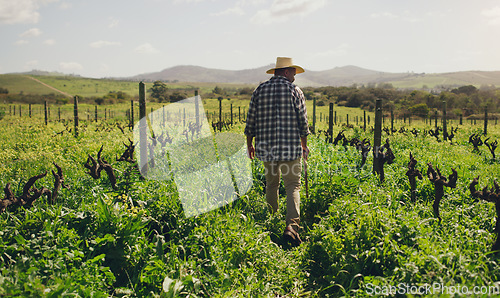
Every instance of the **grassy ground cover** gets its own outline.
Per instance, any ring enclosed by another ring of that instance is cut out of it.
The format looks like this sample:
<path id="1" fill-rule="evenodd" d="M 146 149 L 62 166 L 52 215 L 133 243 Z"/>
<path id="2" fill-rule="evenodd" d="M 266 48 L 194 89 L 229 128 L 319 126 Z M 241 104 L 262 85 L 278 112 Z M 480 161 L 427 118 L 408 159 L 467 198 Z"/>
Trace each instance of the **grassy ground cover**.
<path id="1" fill-rule="evenodd" d="M 62 167 L 68 189 L 61 189 L 57 203 L 51 205 L 43 196 L 30 208 L 9 209 L 0 214 L 0 295 L 53 297 L 67 295 L 104 297 L 163 296 L 215 296 L 228 297 L 369 296 L 373 294 L 405 294 L 431 286 L 429 294 L 440 294 L 439 290 L 491 290 L 496 289 L 500 274 L 497 254 L 490 251 L 495 238 L 493 232 L 496 222 L 494 204 L 471 198 L 468 187 L 474 177 L 480 176 L 478 189 L 491 185 L 500 174 L 499 160 L 493 160 L 484 145 L 477 154 L 468 142 L 469 134 L 483 131 L 481 126 L 461 125 L 452 142 L 440 142 L 423 132 L 431 127 L 419 122 L 411 125 L 420 132 L 416 137 L 410 133 L 383 134 L 390 142 L 396 158 L 394 163 L 386 166 L 386 179 L 383 184 L 373 175 L 371 153 L 365 166 L 359 167 L 361 156 L 355 147 L 327 144 L 323 133 L 309 138 L 311 153 L 308 163 L 309 197 L 302 191 L 302 245 L 294 249 L 281 240 L 285 217 L 284 188 L 280 187 L 281 207 L 277 214 L 269 214 L 265 201 L 263 167 L 259 160 L 252 163 L 253 187 L 240 199 L 224 207 L 195 217 L 185 218 L 174 181 L 142 180 L 129 163 L 116 161 L 133 133 L 117 129 L 116 121 L 125 127 L 125 119 L 82 123 L 77 139 L 67 131 L 65 122 L 52 121 L 46 127 L 41 118 L 29 118 L 6 115 L 0 122 L 3 128 L 0 134 L 0 186 L 9 184 L 14 194 L 19 195 L 29 177 L 48 171 L 48 175 L 36 182 L 35 187 L 52 188 L 54 162 Z M 432 210 L 434 187 L 425 175 L 429 161 L 447 176 L 453 167 L 458 173 L 457 188 L 446 190 L 440 207 L 442 222 L 435 219 Z M 113 189 L 107 175 L 95 181 L 83 166 L 89 154 L 95 157 L 103 144 L 103 158 L 113 166 L 118 177 L 117 188 Z M 417 182 L 417 201 L 412 203 L 406 174 L 410 151 L 418 161 L 417 166 L 425 177 Z M 364 131 L 357 125 L 350 129 L 335 125 L 334 135 L 344 128 L 347 138 L 374 139 L 370 130 Z M 500 128 L 489 125 L 490 140 L 500 139 Z M 244 125 L 239 123 L 230 131 L 242 134 Z M 405 124 L 397 122 L 398 129 Z"/>

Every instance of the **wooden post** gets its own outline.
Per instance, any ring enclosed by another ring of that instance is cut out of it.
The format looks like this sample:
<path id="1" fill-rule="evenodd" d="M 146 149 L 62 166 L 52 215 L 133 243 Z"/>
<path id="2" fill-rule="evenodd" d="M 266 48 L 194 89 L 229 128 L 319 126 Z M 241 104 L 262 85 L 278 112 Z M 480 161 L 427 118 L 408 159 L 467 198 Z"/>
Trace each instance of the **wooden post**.
<path id="1" fill-rule="evenodd" d="M 219 103 L 219 125 L 222 125 L 222 102 L 223 98 L 222 97 L 218 97 Z"/>
<path id="2" fill-rule="evenodd" d="M 438 119 L 437 113 L 437 109 L 435 112 L 435 127 L 437 127 L 437 117 Z"/>
<path id="3" fill-rule="evenodd" d="M 139 127 L 140 155 L 140 165 L 141 173 L 145 174 L 148 170 L 148 145 L 147 128 L 148 126 L 146 116 L 146 98 L 145 85 L 142 81 L 139 84 Z"/>
<path id="4" fill-rule="evenodd" d="M 96 104 L 95 109 L 95 122 L 99 121 L 98 120 L 98 109 Z"/>
<path id="5" fill-rule="evenodd" d="M 44 101 L 44 105 L 45 117 L 45 125 L 48 125 L 48 114 L 47 101 Z"/>
<path id="6" fill-rule="evenodd" d="M 333 142 L 333 119 L 334 121 L 333 112 L 333 103 L 330 103 L 329 108 L 329 128 L 328 133 L 329 137 L 328 138 L 328 142 L 331 143 Z"/>
<path id="7" fill-rule="evenodd" d="M 61 109 L 62 108 L 58 107 L 58 121 L 61 121 Z"/>
<path id="8" fill-rule="evenodd" d="M 316 126 L 316 96 L 314 96 L 313 101 L 313 110 L 312 127 L 312 133 L 315 134 Z"/>
<path id="9" fill-rule="evenodd" d="M 485 109 L 484 124 L 484 135 L 487 135 L 488 118 L 488 108 L 486 105 Z"/>
<path id="10" fill-rule="evenodd" d="M 394 129 L 394 115 L 393 108 L 391 108 L 391 135 Z"/>
<path id="11" fill-rule="evenodd" d="M 74 125 L 75 137 L 78 137 L 78 126 L 79 122 L 78 111 L 78 97 L 76 96 L 74 96 Z"/>
<path id="12" fill-rule="evenodd" d="M 366 115 L 366 111 L 363 111 L 363 122 L 364 122 L 363 126 L 363 130 L 366 131 L 367 121 Z"/>
<path id="13" fill-rule="evenodd" d="M 233 105 L 231 102 L 230 107 L 230 112 L 231 116 L 230 119 L 231 127 L 233 124 Z"/>
<path id="14" fill-rule="evenodd" d="M 346 114 L 346 124 L 349 125 L 349 114 Z"/>
<path id="15" fill-rule="evenodd" d="M 379 167 L 378 153 L 381 145 L 382 129 L 382 100 L 380 99 L 376 99 L 375 117 L 374 134 L 373 157 L 374 157 L 373 162 L 373 171 L 374 173 L 378 173 Z"/>
<path id="16" fill-rule="evenodd" d="M 134 104 L 132 99 L 130 102 L 130 104 L 131 106 L 129 114 L 129 128 L 132 129 L 133 129 L 134 123 Z"/>
<path id="17" fill-rule="evenodd" d="M 200 121 L 199 108 L 199 95 L 198 90 L 195 90 L 195 113 L 196 125 L 196 129 L 198 129 Z"/>
<path id="18" fill-rule="evenodd" d="M 443 138 L 445 142 L 447 139 L 447 104 L 445 100 L 443 100 L 443 114 L 442 118 L 443 132 Z"/>
<path id="19" fill-rule="evenodd" d="M 32 111 L 31 104 L 29 104 L 29 117 L 30 119 L 32 115 Z"/>

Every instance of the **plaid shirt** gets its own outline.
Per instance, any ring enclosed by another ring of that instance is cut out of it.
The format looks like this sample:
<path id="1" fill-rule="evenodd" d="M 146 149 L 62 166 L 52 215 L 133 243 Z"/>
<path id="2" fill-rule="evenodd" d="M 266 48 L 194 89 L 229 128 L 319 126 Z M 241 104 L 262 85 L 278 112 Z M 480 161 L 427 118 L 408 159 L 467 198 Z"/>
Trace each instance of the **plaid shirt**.
<path id="1" fill-rule="evenodd" d="M 302 154 L 302 150 L 300 138 L 306 136 L 310 133 L 308 126 L 307 114 L 304 95 L 300 88 L 295 85 L 282 76 L 273 76 L 271 79 L 259 85 L 252 94 L 247 117 L 245 131 L 245 135 L 255 137 L 255 151 L 256 157 L 263 161 L 288 161 L 300 158 Z"/>

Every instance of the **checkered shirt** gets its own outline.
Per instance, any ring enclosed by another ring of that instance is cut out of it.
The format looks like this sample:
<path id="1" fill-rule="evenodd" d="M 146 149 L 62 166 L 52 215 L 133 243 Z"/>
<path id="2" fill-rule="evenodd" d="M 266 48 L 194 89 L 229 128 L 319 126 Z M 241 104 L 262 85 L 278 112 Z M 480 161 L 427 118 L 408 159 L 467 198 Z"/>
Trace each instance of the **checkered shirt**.
<path id="1" fill-rule="evenodd" d="M 255 137 L 255 151 L 256 157 L 262 161 L 288 161 L 300 158 L 302 154 L 302 149 L 300 141 L 300 137 L 307 136 L 310 132 L 308 126 L 307 114 L 304 95 L 300 88 L 295 85 L 282 76 L 273 76 L 272 78 L 258 86 L 253 93 L 250 103 L 246 122 L 245 135 Z"/>

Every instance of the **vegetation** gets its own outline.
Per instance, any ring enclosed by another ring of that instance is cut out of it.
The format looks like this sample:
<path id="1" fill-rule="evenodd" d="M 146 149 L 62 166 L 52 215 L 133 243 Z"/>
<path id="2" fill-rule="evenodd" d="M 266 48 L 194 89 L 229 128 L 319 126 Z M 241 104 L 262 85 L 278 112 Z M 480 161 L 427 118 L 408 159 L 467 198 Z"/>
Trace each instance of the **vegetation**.
<path id="1" fill-rule="evenodd" d="M 44 195 L 28 206 L 7 209 L 0 214 L 0 294 L 14 296 L 192 296 L 252 297 L 257 296 L 367 296 L 374 293 L 389 293 L 390 287 L 430 285 L 467 288 L 496 286 L 500 275 L 497 253 L 491 252 L 495 237 L 495 205 L 470 194 L 469 185 L 479 175 L 478 190 L 491 185 L 500 174 L 498 160 L 492 157 L 483 145 L 474 150 L 468 139 L 473 134 L 481 139 L 482 126 L 459 125 L 455 120 L 450 126 L 459 127 L 452 141 L 439 141 L 427 133 L 433 126 L 414 120 L 411 127 L 400 121 L 396 123 L 396 132 L 389 131 L 382 136 L 389 139 L 395 160 L 386 166 L 384 183 L 372 171 L 373 157 L 369 153 L 363 166 L 358 149 L 353 146 L 327 143 L 323 132 L 309 138 L 311 153 L 308 161 L 309 197 L 302 191 L 302 245 L 294 249 L 281 239 L 286 208 L 282 200 L 278 214 L 270 214 L 265 203 L 265 182 L 263 166 L 259 161 L 252 162 L 253 186 L 240 199 L 222 208 L 195 217 L 185 218 L 175 181 L 143 180 L 130 162 L 118 160 L 132 136 L 123 117 L 88 123 L 83 116 L 77 139 L 71 131 L 72 123 L 67 120 L 50 122 L 45 126 L 40 116 L 29 118 L 8 114 L 0 121 L 2 126 L 0 150 L 0 186 L 9 184 L 14 195 L 21 196 L 24 186 L 30 177 L 55 170 L 53 161 L 61 167 L 68 189 L 61 188 L 54 204 Z M 416 161 L 413 167 L 426 174 L 428 162 L 447 175 L 455 169 L 458 175 L 455 188 L 446 188 L 440 203 L 438 220 L 434 213 L 434 183 L 428 179 L 417 180 L 415 190 L 411 189 L 406 175 L 410 152 Z M 114 168 L 117 179 L 115 187 L 107 174 L 95 179 L 88 174 L 84 165 L 90 156 L 96 157 L 102 145 L 101 159 Z M 343 131 L 346 139 L 372 140 L 371 123 L 366 132 L 355 124 L 351 129 L 339 123 L 333 134 Z M 34 182 L 34 188 L 52 188 L 54 179 L 50 174 Z M 219 100 L 206 98 L 203 105 L 209 114 L 218 110 Z M 500 138 L 500 129 L 491 122 L 487 133 L 491 142 Z M 363 115 L 362 109 L 335 106 L 338 112 Z M 231 103 L 245 105 L 248 101 L 223 99 L 224 112 Z M 231 132 L 242 134 L 244 123 L 231 127 Z M 325 131 L 327 121 L 318 122 L 319 130 Z M 326 116 L 327 105 L 316 111 Z M 126 109 L 126 103 L 111 106 Z M 148 107 L 159 107 L 162 103 L 151 103 Z M 361 95 L 375 90 L 360 90 Z"/>

